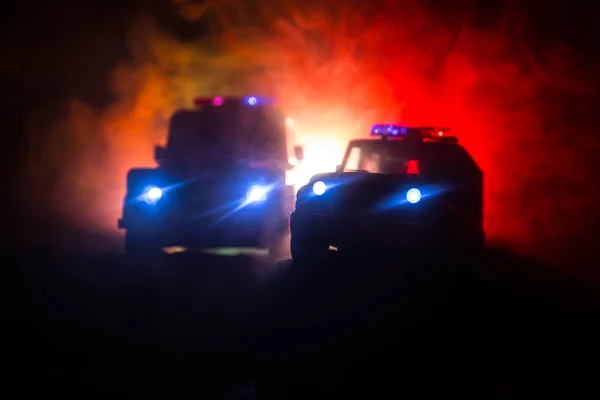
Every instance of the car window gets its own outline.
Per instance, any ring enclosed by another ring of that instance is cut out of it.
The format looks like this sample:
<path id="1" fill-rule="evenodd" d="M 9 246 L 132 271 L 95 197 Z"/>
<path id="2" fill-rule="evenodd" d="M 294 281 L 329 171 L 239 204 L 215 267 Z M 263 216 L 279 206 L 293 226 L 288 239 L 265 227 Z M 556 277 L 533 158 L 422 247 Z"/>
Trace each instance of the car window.
<path id="1" fill-rule="evenodd" d="M 360 170 L 361 162 L 362 152 L 361 148 L 357 146 L 353 146 L 349 151 L 347 160 L 344 166 L 344 171 L 355 171 Z"/>
<path id="2" fill-rule="evenodd" d="M 371 152 L 370 156 L 373 161 L 373 166 L 369 171 L 373 173 L 385 173 L 383 174 L 405 173 L 405 168 L 408 158 L 404 149 L 397 146 L 391 149 L 388 147 L 382 146 L 378 146 Z"/>
<path id="3" fill-rule="evenodd" d="M 171 118 L 167 143 L 167 147 L 173 152 L 185 154 L 191 152 L 195 154 L 214 155 L 229 153 L 241 156 L 269 156 L 285 151 L 285 126 L 283 116 L 269 109 L 246 107 L 209 107 L 192 110 L 184 110 L 176 112 Z"/>
<path id="4" fill-rule="evenodd" d="M 343 171 L 353 171 L 360 170 L 372 173 L 395 174 L 416 173 L 429 178 L 442 179 L 457 175 L 477 173 L 478 168 L 466 151 L 462 147 L 451 145 L 425 144 L 417 146 L 407 146 L 403 143 L 381 141 L 355 144 L 350 148 Z M 408 167 L 414 172 L 407 172 Z"/>

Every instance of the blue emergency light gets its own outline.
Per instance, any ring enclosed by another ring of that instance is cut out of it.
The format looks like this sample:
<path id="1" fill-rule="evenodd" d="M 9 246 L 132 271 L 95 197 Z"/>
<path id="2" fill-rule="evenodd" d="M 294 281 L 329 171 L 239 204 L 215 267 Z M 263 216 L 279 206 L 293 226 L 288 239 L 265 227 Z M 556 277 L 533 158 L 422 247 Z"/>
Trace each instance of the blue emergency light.
<path id="1" fill-rule="evenodd" d="M 275 99 L 269 97 L 251 96 L 244 97 L 199 97 L 194 99 L 194 105 L 199 106 L 204 105 L 221 106 L 227 103 L 241 103 L 250 106 L 257 106 L 272 105 L 275 103 Z"/>
<path id="2" fill-rule="evenodd" d="M 274 99 L 269 97 L 248 96 L 244 98 L 244 104 L 252 106 L 267 105 L 272 105 L 276 102 L 275 101 Z"/>
<path id="3" fill-rule="evenodd" d="M 396 125 L 388 124 L 374 124 L 370 133 L 374 136 L 397 136 L 406 134 L 406 127 Z"/>

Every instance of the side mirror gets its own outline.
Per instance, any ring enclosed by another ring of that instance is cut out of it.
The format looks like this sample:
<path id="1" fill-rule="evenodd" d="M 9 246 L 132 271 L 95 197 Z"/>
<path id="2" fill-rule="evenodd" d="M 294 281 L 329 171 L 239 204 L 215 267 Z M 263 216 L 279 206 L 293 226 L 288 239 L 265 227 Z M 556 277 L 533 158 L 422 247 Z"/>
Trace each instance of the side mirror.
<path id="1" fill-rule="evenodd" d="M 299 161 L 303 161 L 304 157 L 304 147 L 299 145 L 294 147 L 294 154 L 295 158 Z"/>
<path id="2" fill-rule="evenodd" d="M 343 172 L 343 169 L 342 165 L 337 165 L 335 171 L 338 172 Z"/>
<path id="3" fill-rule="evenodd" d="M 156 162 L 159 162 L 164 159 L 167 158 L 167 152 L 165 147 L 156 145 L 154 148 L 154 158 Z"/>

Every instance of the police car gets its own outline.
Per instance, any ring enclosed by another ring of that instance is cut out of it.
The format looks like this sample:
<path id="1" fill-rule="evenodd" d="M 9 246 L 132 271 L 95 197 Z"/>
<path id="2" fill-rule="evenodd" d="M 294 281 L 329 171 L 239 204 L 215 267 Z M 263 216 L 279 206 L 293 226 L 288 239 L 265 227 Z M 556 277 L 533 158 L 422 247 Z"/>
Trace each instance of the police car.
<path id="1" fill-rule="evenodd" d="M 408 127 L 396 125 L 378 124 L 372 127 L 371 138 L 353 140 L 348 145 L 342 162 L 334 173 L 324 173 L 313 176 L 308 184 L 299 189 L 294 210 L 290 219 L 292 257 L 297 263 L 325 255 L 332 248 L 341 253 L 371 245 L 434 251 L 446 248 L 460 253 L 483 249 L 484 243 L 483 216 L 483 173 L 449 128 L 423 127 Z"/>
<path id="2" fill-rule="evenodd" d="M 125 252 L 132 255 L 156 254 L 169 245 L 197 248 L 214 247 L 253 247 L 268 248 L 275 238 L 288 228 L 288 217 L 294 206 L 294 188 L 285 184 L 285 172 L 289 169 L 286 118 L 277 108 L 273 99 L 253 96 L 242 98 L 197 98 L 193 108 L 176 111 L 170 120 L 166 147 L 155 147 L 156 168 L 133 168 L 128 173 L 122 218 L 118 222 L 118 227 L 125 230 Z M 302 160 L 302 147 L 297 145 L 294 149 L 296 159 Z"/>

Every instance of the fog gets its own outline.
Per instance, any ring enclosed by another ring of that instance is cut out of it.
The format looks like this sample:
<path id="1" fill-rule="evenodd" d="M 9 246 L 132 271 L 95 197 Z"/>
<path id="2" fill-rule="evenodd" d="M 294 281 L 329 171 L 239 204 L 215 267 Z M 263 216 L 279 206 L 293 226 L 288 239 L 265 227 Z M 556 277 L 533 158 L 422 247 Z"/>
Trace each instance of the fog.
<path id="1" fill-rule="evenodd" d="M 596 182 L 598 145 L 594 117 L 597 103 L 598 63 L 567 42 L 530 33 L 541 19 L 547 24 L 562 13 L 548 5 L 544 17 L 509 7 L 484 23 L 473 2 L 460 2 L 444 9 L 411 1 L 344 2 L 262 1 L 197 2 L 180 0 L 172 2 L 184 18 L 210 30 L 210 34 L 199 40 L 184 42 L 158 27 L 156 16 L 137 16 L 126 35 L 131 56 L 121 61 L 110 74 L 109 83 L 116 98 L 108 108 L 96 109 L 77 97 L 49 109 L 37 110 L 27 122 L 33 148 L 27 177 L 38 189 L 38 200 L 51 203 L 56 214 L 69 223 L 116 235 L 127 170 L 133 166 L 154 166 L 152 146 L 164 142 L 166 122 L 175 108 L 190 107 L 195 96 L 262 94 L 277 97 L 284 111 L 296 121 L 294 140 L 306 144 L 307 160 L 323 159 L 318 147 L 324 140 L 331 158 L 317 168 L 334 167 L 348 139 L 367 135 L 370 124 L 382 122 L 449 126 L 485 172 L 485 226 L 488 237 L 545 259 L 568 261 L 581 238 L 591 235 L 590 226 L 598 220 Z"/>

